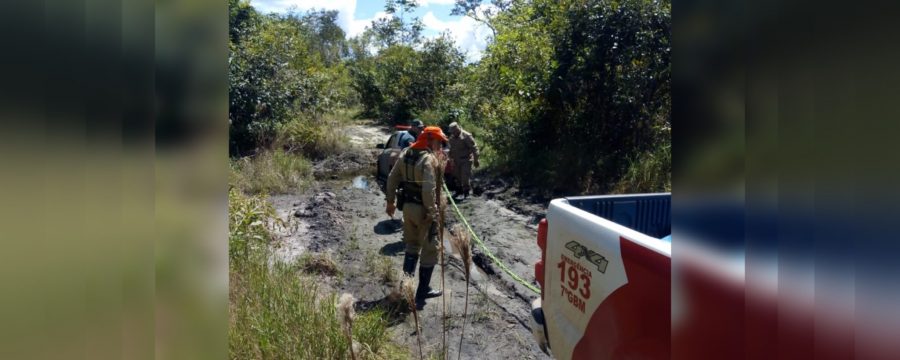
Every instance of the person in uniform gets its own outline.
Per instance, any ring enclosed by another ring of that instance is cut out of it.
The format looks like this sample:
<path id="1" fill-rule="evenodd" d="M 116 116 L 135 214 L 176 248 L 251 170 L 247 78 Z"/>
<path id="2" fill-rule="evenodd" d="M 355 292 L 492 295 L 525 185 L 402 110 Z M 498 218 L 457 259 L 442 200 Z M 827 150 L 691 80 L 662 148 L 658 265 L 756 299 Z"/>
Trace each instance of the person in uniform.
<path id="1" fill-rule="evenodd" d="M 430 280 L 439 256 L 437 233 L 438 209 L 437 187 L 441 186 L 443 173 L 438 157 L 443 156 L 442 145 L 449 140 L 440 128 L 435 126 L 428 126 L 423 129 L 415 143 L 401 152 L 388 177 L 386 189 L 386 213 L 392 217 L 395 212 L 398 188 L 402 188 L 400 203 L 403 214 L 403 241 L 406 247 L 403 268 L 404 273 L 412 277 L 419 261 L 419 281 L 415 299 L 417 309 L 423 309 L 426 298 L 441 296 L 442 291 L 430 288 Z"/>
<path id="2" fill-rule="evenodd" d="M 456 196 L 462 195 L 463 197 L 467 197 L 471 190 L 470 178 L 473 164 L 475 168 L 479 167 L 478 154 L 478 149 L 473 137 L 470 133 L 461 129 L 457 122 L 452 122 L 449 126 L 449 143 L 450 147 L 449 154 L 450 158 L 453 163 L 453 173 L 457 186 L 457 191 Z"/>

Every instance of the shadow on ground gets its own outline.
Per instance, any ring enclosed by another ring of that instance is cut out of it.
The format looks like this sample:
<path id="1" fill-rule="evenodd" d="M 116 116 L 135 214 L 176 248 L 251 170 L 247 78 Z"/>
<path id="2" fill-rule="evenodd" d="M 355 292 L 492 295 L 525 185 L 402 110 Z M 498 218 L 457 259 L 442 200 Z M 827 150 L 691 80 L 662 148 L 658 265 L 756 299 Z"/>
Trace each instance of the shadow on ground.
<path id="1" fill-rule="evenodd" d="M 363 313 L 375 310 L 382 310 L 385 314 L 385 318 L 388 322 L 388 326 L 393 326 L 404 322 L 410 312 L 410 308 L 408 302 L 404 300 L 400 294 L 396 292 L 391 292 L 382 299 L 367 301 L 362 300 L 355 303 L 354 310 L 359 313 Z"/>
<path id="2" fill-rule="evenodd" d="M 401 240 L 396 242 L 387 244 L 382 247 L 379 252 L 382 255 L 391 256 L 395 256 L 399 255 L 405 251 L 405 245 Z"/>
<path id="3" fill-rule="evenodd" d="M 383 235 L 388 235 L 400 232 L 402 229 L 402 220 L 398 219 L 390 219 L 381 221 L 375 225 L 373 230 L 376 234 Z"/>

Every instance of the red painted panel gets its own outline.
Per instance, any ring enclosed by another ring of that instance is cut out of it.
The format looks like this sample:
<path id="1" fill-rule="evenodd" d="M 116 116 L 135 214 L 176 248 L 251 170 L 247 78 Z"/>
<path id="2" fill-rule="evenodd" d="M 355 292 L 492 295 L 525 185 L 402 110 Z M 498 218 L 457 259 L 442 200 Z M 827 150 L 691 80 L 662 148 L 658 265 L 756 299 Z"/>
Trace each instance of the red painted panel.
<path id="1" fill-rule="evenodd" d="M 593 314 L 583 336 L 573 351 L 573 359 L 668 359 L 670 354 L 671 322 L 670 289 L 671 259 L 624 238 L 620 237 L 621 255 L 628 282 L 608 296 Z"/>

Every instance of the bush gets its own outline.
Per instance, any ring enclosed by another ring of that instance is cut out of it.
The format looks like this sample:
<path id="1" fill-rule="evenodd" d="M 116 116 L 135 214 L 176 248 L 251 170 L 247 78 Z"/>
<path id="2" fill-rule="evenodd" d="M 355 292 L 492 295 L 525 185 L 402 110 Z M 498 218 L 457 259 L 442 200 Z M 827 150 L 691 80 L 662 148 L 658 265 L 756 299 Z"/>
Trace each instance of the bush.
<path id="1" fill-rule="evenodd" d="M 671 26 L 670 3 L 635 0 L 612 2 L 593 0 L 579 2 L 537 0 L 530 2 L 514 3 L 491 21 L 497 30 L 495 41 L 490 44 L 471 81 L 477 94 L 468 98 L 475 104 L 466 106 L 472 120 L 481 121 L 488 132 L 486 140 L 495 148 L 496 162 L 525 184 L 568 194 L 587 192 L 600 193 L 612 191 L 627 172 L 666 170 L 670 166 L 651 166 L 653 155 L 670 146 L 670 134 L 660 129 L 670 128 L 670 40 Z M 648 177 L 668 179 L 668 174 L 632 174 L 628 175 L 635 181 Z M 645 181 L 637 187 L 653 186 L 662 191 L 661 183 Z"/>
<path id="2" fill-rule="evenodd" d="M 258 148 L 271 148 L 280 125 L 298 118 L 313 118 L 343 107 L 353 106 L 358 101 L 350 86 L 350 70 L 339 60 L 347 50 L 345 35 L 336 22 L 337 13 L 333 11 L 314 11 L 306 14 L 270 15 L 259 15 L 247 2 L 230 0 L 229 85 L 229 151 L 232 156 L 252 153 Z"/>
<path id="3" fill-rule="evenodd" d="M 433 112 L 445 112 L 448 100 L 455 98 L 453 91 L 454 85 L 458 83 L 463 69 L 463 55 L 446 35 L 423 42 L 420 47 L 396 44 L 382 49 L 373 57 L 363 56 L 353 61 L 351 69 L 352 85 L 357 92 L 365 114 L 376 118 L 389 125 L 404 124 L 416 116 L 427 116 Z"/>

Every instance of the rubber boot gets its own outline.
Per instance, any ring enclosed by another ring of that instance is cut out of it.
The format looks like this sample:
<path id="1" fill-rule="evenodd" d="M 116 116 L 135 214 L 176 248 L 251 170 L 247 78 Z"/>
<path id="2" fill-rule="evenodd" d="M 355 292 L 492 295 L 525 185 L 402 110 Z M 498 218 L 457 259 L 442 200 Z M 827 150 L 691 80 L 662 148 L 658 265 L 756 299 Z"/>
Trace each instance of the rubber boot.
<path id="1" fill-rule="evenodd" d="M 442 295 L 442 291 L 433 289 L 430 286 L 430 281 L 434 270 L 434 266 L 424 267 L 426 266 L 419 266 L 419 281 L 416 296 L 416 306 L 417 310 L 423 310 L 425 303 L 425 299 L 430 298 L 437 297 Z"/>
<path id="2" fill-rule="evenodd" d="M 410 277 L 414 275 L 414 273 L 419 256 L 416 254 L 411 254 L 407 253 L 404 258 L 403 265 L 403 272 Z"/>

